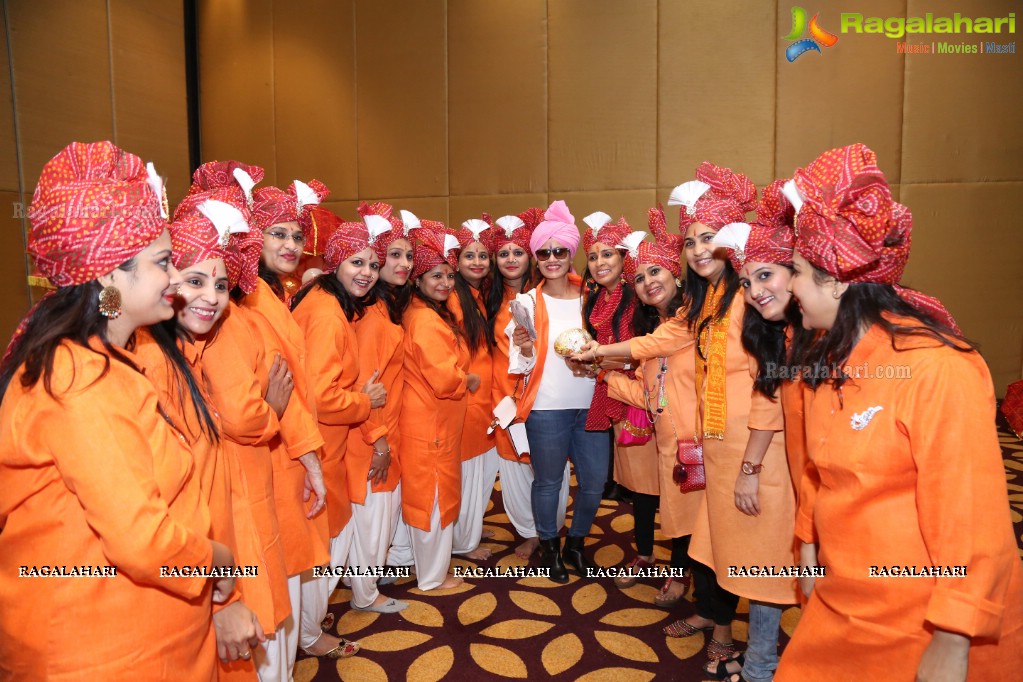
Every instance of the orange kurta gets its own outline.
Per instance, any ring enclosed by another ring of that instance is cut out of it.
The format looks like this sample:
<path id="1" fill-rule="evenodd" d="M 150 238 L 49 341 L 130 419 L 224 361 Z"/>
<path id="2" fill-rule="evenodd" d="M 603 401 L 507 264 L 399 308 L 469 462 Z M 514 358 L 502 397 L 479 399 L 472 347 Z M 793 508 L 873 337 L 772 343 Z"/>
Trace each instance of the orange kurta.
<path id="1" fill-rule="evenodd" d="M 237 565 L 258 567 L 257 575 L 238 577 L 237 584 L 246 605 L 256 613 L 265 634 L 273 634 L 291 613 L 287 584 L 287 572 L 274 499 L 271 445 L 278 440 L 278 420 L 273 410 L 265 401 L 269 368 L 259 339 L 253 336 L 244 318 L 247 313 L 232 302 L 203 350 L 202 361 L 212 401 L 220 417 L 223 450 L 232 470 L 232 501 L 238 550 L 235 560 Z M 251 534 L 242 532 L 243 525 L 253 526 L 258 541 L 242 543 Z"/>
<path id="2" fill-rule="evenodd" d="M 41 379 L 31 390 L 20 386 L 20 371 L 11 381 L 0 410 L 0 603 L 0 678 L 7 680 L 213 680 L 216 675 L 216 650 L 211 619 L 211 585 L 202 577 L 161 577 L 161 567 L 211 566 L 209 516 L 188 444 L 160 415 L 156 391 L 130 353 L 124 353 L 135 366 L 108 357 L 97 340 L 93 351 L 65 341 L 54 355 L 53 391 L 59 401 L 46 392 Z M 115 577 L 40 578 L 19 577 L 19 567 L 72 566 L 116 567 Z"/>
<path id="3" fill-rule="evenodd" d="M 407 524 L 425 531 L 430 531 L 430 518 L 435 498 L 438 502 L 442 528 L 454 522 L 460 510 L 461 484 L 460 445 L 468 402 L 466 380 L 470 364 L 469 353 L 464 340 L 458 338 L 438 314 L 417 297 L 413 297 L 404 317 L 404 384 L 399 425 L 403 446 L 402 466 L 403 470 L 402 503 L 403 518 Z"/>
<path id="4" fill-rule="evenodd" d="M 741 333 L 746 306 L 741 295 L 735 295 L 730 308 L 724 371 L 725 377 L 726 425 L 723 439 L 703 438 L 703 450 L 707 483 L 706 503 L 697 518 L 689 553 L 691 557 L 714 570 L 719 584 L 728 591 L 751 599 L 780 604 L 797 603 L 795 578 L 729 577 L 728 567 L 791 567 L 795 515 L 794 496 L 782 434 L 776 433 L 763 460 L 764 469 L 759 475 L 760 516 L 749 516 L 736 509 L 734 492 L 751 429 L 781 432 L 784 426 L 781 402 L 769 399 L 752 388 L 757 367 L 742 346 Z M 675 333 L 680 340 L 692 338 L 677 320 L 660 326 L 652 336 Z M 633 357 L 648 357 L 643 342 L 632 341 Z M 700 413 L 705 409 L 703 396 L 698 396 L 701 402 Z"/>
<path id="5" fill-rule="evenodd" d="M 1023 657 L 1023 575 L 1011 524 L 1001 453 L 995 429 L 995 399 L 989 371 L 979 353 L 962 353 L 924 339 L 899 339 L 896 352 L 887 333 L 875 324 L 854 347 L 846 365 L 862 375 L 846 382 L 842 390 L 843 406 L 831 385 L 819 387 L 808 405 L 806 420 L 809 457 L 820 477 L 816 499 L 801 498 L 801 517 L 812 519 L 819 537 L 819 564 L 826 566 L 827 576 L 820 578 L 776 673 L 776 680 L 850 679 L 848 661 L 855 661 L 855 679 L 913 679 L 933 627 L 970 636 L 969 680 L 1016 680 Z M 965 577 L 870 577 L 871 567 L 965 567 Z M 807 527 L 800 523 L 799 535 L 808 540 Z M 895 320 L 896 324 L 916 324 L 910 320 Z"/>
<path id="6" fill-rule="evenodd" d="M 358 348 L 354 330 L 334 296 L 314 284 L 293 313 L 294 319 L 303 332 L 308 353 L 306 367 L 314 398 L 319 429 L 325 442 L 321 460 L 327 493 L 327 514 L 330 538 L 339 535 L 351 517 L 348 476 L 345 462 L 349 432 L 353 425 L 365 420 L 370 414 L 370 397 L 356 389 L 359 371 Z"/>
<path id="7" fill-rule="evenodd" d="M 481 455 L 495 447 L 496 439 L 494 435 L 486 433 L 493 419 L 492 377 L 493 371 L 492 349 L 485 344 L 470 359 L 469 372 L 480 376 L 480 384 L 477 390 L 468 394 L 467 408 L 460 449 L 460 460 L 465 461 Z M 448 306 L 460 326 L 464 323 L 459 297 L 456 291 L 452 291 L 448 300 Z M 475 289 L 470 289 L 479 310 L 484 311 L 484 305 L 480 292 Z"/>
<path id="8" fill-rule="evenodd" d="M 388 477 L 384 482 L 371 485 L 374 492 L 394 491 L 401 479 L 401 453 L 402 445 L 399 426 L 404 379 L 403 363 L 404 359 L 404 331 L 401 325 L 392 323 L 385 302 L 379 301 L 367 309 L 364 316 L 353 323 L 358 344 L 359 377 L 356 386 L 360 390 L 375 372 L 379 372 L 377 379 L 387 391 L 387 402 L 381 407 L 370 411 L 370 417 L 358 426 L 358 436 L 349 439 L 347 456 L 345 460 L 348 474 L 349 495 L 353 503 L 364 504 L 366 496 L 366 483 L 376 440 L 385 436 L 391 455 Z"/>
<path id="9" fill-rule="evenodd" d="M 510 342 L 504 331 L 511 319 L 509 304 L 517 294 L 512 288 L 505 286 L 503 300 L 494 320 L 495 338 L 496 344 L 492 351 L 492 376 L 491 393 L 493 407 L 507 396 L 518 396 L 521 392 L 521 375 L 508 373 L 509 363 L 509 348 Z M 529 462 L 529 455 L 518 458 L 506 430 L 498 427 L 494 433 L 496 446 L 500 457 L 514 462 Z"/>
<path id="10" fill-rule="evenodd" d="M 678 343 L 670 339 L 664 340 L 651 335 L 646 338 L 644 347 L 647 352 L 655 352 L 659 346 L 666 355 L 665 391 L 668 405 L 665 411 L 657 416 L 654 427 L 657 458 L 654 468 L 660 491 L 660 529 L 665 536 L 673 538 L 691 535 L 706 494 L 703 490 L 683 494 L 673 479 L 673 472 L 677 459 L 677 443 L 679 438 L 692 437 L 696 428 L 695 344 L 690 343 L 678 350 Z M 630 380 L 624 373 L 612 372 L 607 377 L 610 397 L 641 408 L 646 405 L 644 385 L 649 396 L 650 407 L 656 410 L 659 388 L 658 375 L 660 364 L 660 357 L 643 361 L 636 371 L 636 380 Z"/>
<path id="11" fill-rule="evenodd" d="M 294 381 L 294 388 L 287 407 L 280 420 L 280 441 L 273 446 L 275 504 L 289 577 L 299 575 L 303 570 L 329 563 L 329 525 L 326 511 L 321 512 L 311 519 L 306 516 L 314 501 L 303 502 L 305 486 L 305 468 L 298 459 L 305 454 L 318 451 L 324 444 L 315 416 L 315 400 L 307 373 L 305 344 L 302 332 L 287 308 L 264 281 L 258 280 L 257 289 L 243 298 L 240 307 L 250 314 L 244 317 L 263 345 L 269 368 L 275 354 L 279 353 L 287 362 Z M 347 520 L 351 509 L 341 513 Z"/>

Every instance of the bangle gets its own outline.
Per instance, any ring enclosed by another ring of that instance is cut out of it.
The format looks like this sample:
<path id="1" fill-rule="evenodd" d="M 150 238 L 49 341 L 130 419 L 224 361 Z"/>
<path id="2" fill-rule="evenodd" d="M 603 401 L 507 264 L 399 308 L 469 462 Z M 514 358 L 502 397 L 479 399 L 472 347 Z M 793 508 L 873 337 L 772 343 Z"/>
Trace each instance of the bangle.
<path id="1" fill-rule="evenodd" d="M 392 452 L 391 451 L 389 447 L 386 451 L 379 451 L 374 449 L 374 455 L 378 455 L 385 456 L 383 455 L 388 455 Z"/>
<path id="2" fill-rule="evenodd" d="M 599 383 L 605 382 L 608 371 L 601 369 L 596 376 L 596 381 Z"/>

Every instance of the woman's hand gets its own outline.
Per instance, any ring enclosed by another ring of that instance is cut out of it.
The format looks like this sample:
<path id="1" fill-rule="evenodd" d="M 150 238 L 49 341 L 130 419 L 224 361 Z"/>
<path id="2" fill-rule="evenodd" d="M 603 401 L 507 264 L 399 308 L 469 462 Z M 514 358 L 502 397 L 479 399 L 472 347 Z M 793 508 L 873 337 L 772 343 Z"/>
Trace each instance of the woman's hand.
<path id="1" fill-rule="evenodd" d="M 522 355 L 526 357 L 533 357 L 533 341 L 531 340 L 527 331 L 523 326 L 516 325 L 513 334 L 512 341 L 519 349 Z"/>
<path id="2" fill-rule="evenodd" d="M 373 374 L 367 382 L 363 385 L 361 392 L 367 394 L 370 399 L 370 404 L 371 408 L 378 408 L 384 406 L 386 402 L 386 390 L 383 384 L 376 381 L 379 375 L 379 370 L 375 370 Z"/>
<path id="3" fill-rule="evenodd" d="M 326 501 L 325 497 L 326 493 L 324 480 L 320 463 L 315 452 L 309 452 L 299 458 L 306 470 L 303 497 L 303 501 L 307 501 L 313 496 L 314 502 L 306 517 L 312 518 L 325 508 Z"/>
<path id="4" fill-rule="evenodd" d="M 761 511 L 759 503 L 758 493 L 759 483 L 759 474 L 748 475 L 740 472 L 736 480 L 735 489 L 735 504 L 738 509 L 745 514 L 751 516 L 759 516 Z"/>
<path id="5" fill-rule="evenodd" d="M 391 460 L 391 455 L 390 448 L 385 437 L 380 437 L 374 444 L 370 467 L 368 471 L 367 480 L 374 484 L 384 483 L 386 481 Z"/>
<path id="6" fill-rule="evenodd" d="M 596 352 L 600 345 L 596 340 L 590 340 L 578 352 L 570 356 L 572 360 L 580 362 L 594 362 L 599 363 L 603 362 L 603 358 Z"/>
<path id="7" fill-rule="evenodd" d="M 214 578 L 212 598 L 213 603 L 223 603 L 227 601 L 234 589 L 236 579 L 232 576 L 223 576 Z M 233 568 L 235 564 L 232 552 L 227 546 L 222 543 L 215 541 L 211 541 L 212 549 L 212 565 L 216 568 Z"/>
<path id="8" fill-rule="evenodd" d="M 964 682 L 967 678 L 970 641 L 966 636 L 942 630 L 935 630 L 930 643 L 925 650 L 918 665 L 916 682 Z"/>
<path id="9" fill-rule="evenodd" d="M 251 656 L 250 650 L 256 647 L 266 639 L 255 613 L 241 601 L 237 601 L 212 614 L 216 637 L 218 656 L 223 662 L 231 662 L 239 659 L 248 660 Z"/>
<path id="10" fill-rule="evenodd" d="M 471 393 L 475 393 L 478 389 L 480 385 L 481 381 L 481 377 L 479 375 L 472 373 L 468 373 L 466 377 L 467 390 Z"/>
<path id="11" fill-rule="evenodd" d="M 802 569 L 816 568 L 818 564 L 816 544 L 810 543 L 802 543 L 800 550 L 800 564 Z M 803 594 L 806 599 L 810 598 L 814 588 L 816 577 L 812 575 L 810 571 L 802 570 L 801 575 L 798 579 L 799 585 Z"/>
<path id="12" fill-rule="evenodd" d="M 283 416 L 294 387 L 294 382 L 286 361 L 280 354 L 276 354 L 269 373 L 268 387 L 264 398 L 274 411 L 279 419 Z"/>

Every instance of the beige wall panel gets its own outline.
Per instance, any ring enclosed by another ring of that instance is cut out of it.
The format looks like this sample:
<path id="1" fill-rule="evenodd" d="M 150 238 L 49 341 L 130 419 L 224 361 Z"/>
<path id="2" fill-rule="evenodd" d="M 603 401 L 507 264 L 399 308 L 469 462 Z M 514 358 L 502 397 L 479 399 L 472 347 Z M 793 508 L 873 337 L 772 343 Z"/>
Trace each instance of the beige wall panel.
<path id="1" fill-rule="evenodd" d="M 777 18 L 774 3 L 737 0 L 709 3 L 680 2 L 676 0 L 660 0 L 658 23 L 658 129 L 657 184 L 674 186 L 692 178 L 696 167 L 705 160 L 745 173 L 759 186 L 774 180 L 775 92 L 776 67 L 778 42 Z"/>
<path id="2" fill-rule="evenodd" d="M 942 42 L 976 45 L 981 42 L 1016 43 L 1017 54 L 922 54 L 906 56 L 905 113 L 903 128 L 903 182 L 965 182 L 999 180 L 1023 180 L 1023 129 L 1020 125 L 1020 113 L 1023 109 L 1023 78 L 1021 74 L 1019 34 L 1010 34 L 1004 28 L 1002 34 L 946 34 L 910 39 L 911 43 Z M 1016 13 L 1017 26 L 1023 24 L 1023 8 L 1017 0 L 989 0 L 957 6 L 931 0 L 909 0 L 909 16 L 922 16 L 929 11 L 938 16 L 949 16 L 954 9 L 969 17 L 1006 17 L 1011 11 Z"/>
<path id="3" fill-rule="evenodd" d="M 275 3 L 273 11 L 275 107 L 274 114 L 278 181 L 284 184 L 296 179 L 316 178 L 328 185 L 335 199 L 357 199 L 358 163 L 357 159 L 354 0 L 302 0 Z"/>
<path id="4" fill-rule="evenodd" d="M 461 196 L 452 196 L 449 200 L 449 213 L 453 223 L 458 224 L 470 218 L 478 218 L 483 211 L 489 213 L 495 220 L 505 215 L 520 213 L 531 207 L 539 207 L 545 210 L 548 204 L 546 193 L 541 194 L 504 194 Z"/>
<path id="5" fill-rule="evenodd" d="M 72 141 L 88 142 L 113 139 L 110 64 L 106 0 L 85 0 L 69 3 L 52 0 L 41 0 L 32 2 L 6 2 L 8 16 L 15 84 L 22 165 L 27 194 L 31 195 L 44 164 Z"/>
<path id="6" fill-rule="evenodd" d="M 657 120 L 657 7 L 655 0 L 550 0 L 548 4 L 549 46 L 549 187 L 551 192 L 595 190 L 653 188 L 656 184 Z"/>
<path id="7" fill-rule="evenodd" d="M 28 310 L 30 306 L 26 274 L 25 245 L 23 238 L 22 221 L 14 216 L 11 206 L 20 199 L 17 191 L 0 191 L 0 291 L 3 291 L 3 302 L 0 306 L 0 339 L 6 340 L 10 338 L 22 317 Z"/>
<path id="8" fill-rule="evenodd" d="M 148 161 L 152 161 L 161 175 L 168 179 L 168 198 L 172 204 L 178 202 L 186 193 L 190 183 L 185 69 L 183 4 L 181 0 L 110 0 L 110 25 L 113 67 L 114 121 L 117 144 Z"/>
<path id="9" fill-rule="evenodd" d="M 450 193 L 462 195 L 545 191 L 547 183 L 546 0 L 448 0 L 448 38 Z"/>
<path id="10" fill-rule="evenodd" d="M 0 11 L 0 191 L 19 191 L 17 148 L 14 120 L 14 109 L 12 96 L 6 25 L 4 14 Z"/>
<path id="11" fill-rule="evenodd" d="M 905 0 L 850 0 L 840 6 L 829 4 L 820 8 L 820 25 L 840 37 L 837 44 L 818 53 L 808 53 L 789 63 L 784 56 L 784 49 L 790 44 L 781 37 L 776 40 L 777 80 L 777 120 L 775 173 L 777 177 L 790 177 L 794 169 L 808 164 L 825 150 L 862 141 L 877 153 L 880 166 L 891 182 L 900 182 L 903 91 L 903 68 L 906 55 L 897 54 L 896 41 L 879 34 L 840 34 L 840 13 L 859 12 L 867 16 L 905 16 Z M 778 36 L 787 36 L 792 26 L 791 3 L 778 1 Z M 807 5 L 809 12 L 818 9 Z"/>
<path id="12" fill-rule="evenodd" d="M 273 0 L 199 0 L 197 8 L 201 134 L 203 161 L 234 159 L 261 166 L 266 170 L 266 184 L 277 184 L 274 116 L 273 29 Z"/>
<path id="13" fill-rule="evenodd" d="M 449 200 L 447 196 L 442 197 L 397 197 L 369 198 L 364 200 L 370 203 L 381 201 L 391 204 L 395 211 L 406 210 L 410 211 L 421 219 L 428 219 L 441 221 L 446 225 L 448 224 L 449 212 L 448 206 Z"/>
<path id="14" fill-rule="evenodd" d="M 356 74 L 358 86 L 358 129 L 359 195 L 364 196 L 445 196 L 448 192 L 446 21 L 445 3 L 440 2 L 400 2 L 396 0 L 356 0 Z"/>
<path id="15" fill-rule="evenodd" d="M 1000 183 L 902 185 L 902 201 L 913 210 L 914 224 L 911 259 L 903 280 L 905 284 L 940 298 L 956 319 L 966 336 L 979 344 L 992 373 L 997 395 L 1003 396 L 1007 384 L 1020 378 L 1023 331 L 1023 308 L 1010 302 L 1023 281 L 1023 263 L 1018 246 L 1018 214 L 1012 208 L 1023 191 L 1023 183 Z M 963 258 L 964 248 L 960 248 L 967 230 L 973 228 L 984 240 L 980 258 Z M 1006 244 L 1008 248 L 997 248 L 997 244 Z"/>

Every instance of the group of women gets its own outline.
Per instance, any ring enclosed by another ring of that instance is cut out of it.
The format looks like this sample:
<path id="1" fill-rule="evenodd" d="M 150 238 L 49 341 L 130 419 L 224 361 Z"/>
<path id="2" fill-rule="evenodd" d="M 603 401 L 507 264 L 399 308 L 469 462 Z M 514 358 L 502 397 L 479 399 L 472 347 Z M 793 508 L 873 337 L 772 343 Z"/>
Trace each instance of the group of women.
<path id="1" fill-rule="evenodd" d="M 1023 588 L 994 425 L 994 395 L 987 366 L 938 301 L 898 285 L 909 254 L 911 214 L 894 200 L 872 152 L 861 144 L 830 151 L 762 193 L 742 174 L 704 162 L 667 202 L 679 206 L 679 235 L 669 231 L 663 208 L 649 210 L 649 234 L 600 212 L 585 217 L 582 233 L 564 201 L 492 220 L 487 214 L 452 229 L 381 203 L 360 205 L 358 219 L 345 221 L 319 205 L 330 191 L 319 181 L 258 189 L 263 169 L 234 161 L 203 164 L 171 217 L 157 170 L 110 143 L 71 144 L 46 164 L 33 197 L 27 250 L 53 287 L 21 323 L 0 365 L 0 671 L 2 679 L 290 679 L 298 650 L 338 659 L 354 655 L 359 645 L 333 635 L 329 598 L 347 565 L 352 609 L 391 613 L 405 609 L 373 567 L 413 565 L 420 590 L 454 588 L 450 557 L 489 560 L 482 520 L 498 475 L 507 516 L 523 540 L 515 554 L 537 558 L 556 583 L 597 569 L 585 548 L 613 459 L 616 480 L 634 491 L 635 551 L 625 568 L 652 568 L 657 511 L 675 569 L 654 600 L 673 609 L 694 586 L 695 612 L 663 628 L 667 637 L 707 636 L 707 674 L 718 679 L 1008 679 L 1023 656 Z M 870 577 L 878 566 L 967 566 L 956 577 Z M 803 618 L 779 663 L 778 636 L 782 610 L 803 595 Z M 736 653 L 731 629 L 740 596 L 750 600 L 748 648 Z M 79 574 L 115 566 L 107 577 L 33 581 L 24 573 Z M 896 381 L 883 371 L 849 374 L 844 367 L 909 367 Z M 578 482 L 571 521 L 562 541 L 571 471 Z M 564 344 L 582 329 L 594 339 L 569 355 Z M 826 569 L 816 580 L 789 568 L 795 563 Z M 580 242 L 587 258 L 582 277 L 572 267 Z M 625 589 L 638 579 L 627 571 L 614 582 Z"/>

